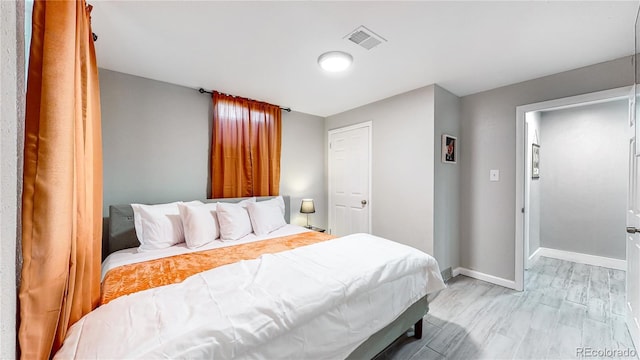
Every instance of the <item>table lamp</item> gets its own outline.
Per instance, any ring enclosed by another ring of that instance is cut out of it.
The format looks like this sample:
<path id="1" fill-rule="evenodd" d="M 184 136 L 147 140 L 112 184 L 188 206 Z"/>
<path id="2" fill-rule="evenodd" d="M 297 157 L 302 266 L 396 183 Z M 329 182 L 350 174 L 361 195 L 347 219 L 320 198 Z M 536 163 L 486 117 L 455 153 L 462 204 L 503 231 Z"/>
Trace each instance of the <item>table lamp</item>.
<path id="1" fill-rule="evenodd" d="M 309 214 L 311 213 L 315 213 L 315 208 L 313 199 L 302 199 L 302 201 L 300 209 L 300 213 L 307 214 L 307 223 L 306 227 L 310 229 L 311 227 L 309 224 Z"/>

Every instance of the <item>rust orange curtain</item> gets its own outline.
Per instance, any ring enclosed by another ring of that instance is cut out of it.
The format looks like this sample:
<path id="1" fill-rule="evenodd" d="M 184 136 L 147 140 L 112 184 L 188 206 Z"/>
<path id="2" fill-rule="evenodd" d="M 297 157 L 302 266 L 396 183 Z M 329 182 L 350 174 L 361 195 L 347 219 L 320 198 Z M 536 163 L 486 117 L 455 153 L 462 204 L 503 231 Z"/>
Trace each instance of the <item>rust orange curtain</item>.
<path id="1" fill-rule="evenodd" d="M 211 152 L 211 173 L 212 197 L 217 198 L 257 196 L 271 196 L 279 194 L 281 143 L 281 110 L 279 106 L 213 92 L 213 128 Z"/>
<path id="2" fill-rule="evenodd" d="M 102 154 L 98 74 L 90 21 L 90 9 L 84 1 L 35 1 L 33 9 L 33 25 L 26 102 L 22 243 L 23 261 L 21 286 L 19 291 L 20 313 L 19 342 L 23 359 L 49 359 L 61 345 L 69 327 L 81 317 L 96 307 L 99 301 L 102 222 Z"/>

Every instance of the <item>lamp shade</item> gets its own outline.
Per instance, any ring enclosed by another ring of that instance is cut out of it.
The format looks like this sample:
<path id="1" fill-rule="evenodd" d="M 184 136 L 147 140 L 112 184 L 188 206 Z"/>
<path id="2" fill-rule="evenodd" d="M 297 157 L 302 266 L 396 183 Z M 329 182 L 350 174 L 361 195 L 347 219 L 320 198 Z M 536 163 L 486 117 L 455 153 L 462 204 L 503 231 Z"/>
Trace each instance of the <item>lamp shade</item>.
<path id="1" fill-rule="evenodd" d="M 315 213 L 315 208 L 313 199 L 303 199 L 301 204 L 300 213 L 304 213 L 307 214 L 311 213 Z"/>

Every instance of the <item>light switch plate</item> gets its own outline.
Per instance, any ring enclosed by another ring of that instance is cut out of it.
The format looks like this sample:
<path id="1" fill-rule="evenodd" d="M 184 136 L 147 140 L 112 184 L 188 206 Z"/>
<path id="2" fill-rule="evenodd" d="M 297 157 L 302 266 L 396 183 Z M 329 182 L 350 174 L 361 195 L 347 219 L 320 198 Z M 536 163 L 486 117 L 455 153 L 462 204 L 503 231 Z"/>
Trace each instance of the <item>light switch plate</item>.
<path id="1" fill-rule="evenodd" d="M 499 181 L 500 175 L 500 171 L 496 169 L 492 169 L 491 171 L 490 169 L 490 181 Z"/>

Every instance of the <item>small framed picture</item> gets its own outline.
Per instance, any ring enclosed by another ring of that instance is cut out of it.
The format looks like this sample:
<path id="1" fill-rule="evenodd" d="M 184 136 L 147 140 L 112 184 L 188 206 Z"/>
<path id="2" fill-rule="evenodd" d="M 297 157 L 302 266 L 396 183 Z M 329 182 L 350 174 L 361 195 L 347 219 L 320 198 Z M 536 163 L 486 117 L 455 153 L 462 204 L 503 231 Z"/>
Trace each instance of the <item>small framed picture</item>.
<path id="1" fill-rule="evenodd" d="M 453 164 L 457 163 L 457 137 L 443 133 L 442 138 L 442 163 L 448 163 Z"/>
<path id="2" fill-rule="evenodd" d="M 531 164 L 532 164 L 531 175 L 533 179 L 538 179 L 540 176 L 540 166 L 539 168 L 540 162 L 540 146 L 537 144 L 532 144 L 532 160 Z"/>

